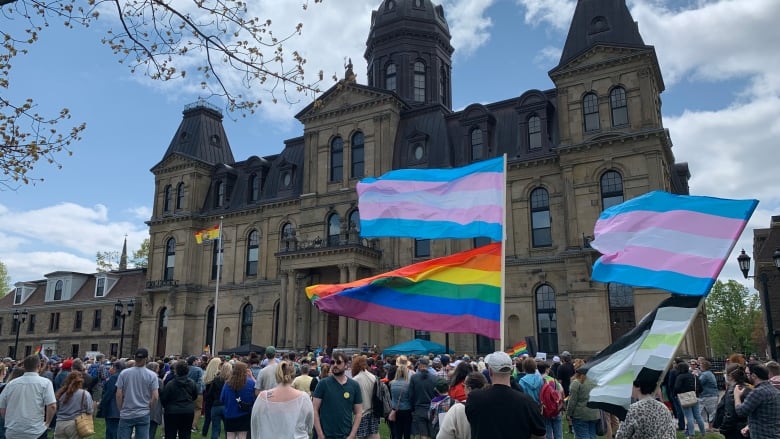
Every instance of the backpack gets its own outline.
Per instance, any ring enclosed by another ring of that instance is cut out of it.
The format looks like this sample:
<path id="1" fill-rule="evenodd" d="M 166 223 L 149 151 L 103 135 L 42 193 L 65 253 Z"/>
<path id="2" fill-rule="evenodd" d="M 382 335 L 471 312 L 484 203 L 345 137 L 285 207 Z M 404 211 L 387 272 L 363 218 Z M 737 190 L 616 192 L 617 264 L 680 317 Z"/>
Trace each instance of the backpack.
<path id="1" fill-rule="evenodd" d="M 94 379 L 97 379 L 99 374 L 99 366 L 97 363 L 93 363 L 89 366 L 88 371 L 89 375 Z"/>
<path id="2" fill-rule="evenodd" d="M 376 379 L 372 398 L 372 408 L 374 416 L 378 418 L 385 418 L 389 415 L 392 408 L 392 403 L 389 388 L 378 378 Z"/>
<path id="3" fill-rule="evenodd" d="M 544 383 L 540 392 L 540 396 L 539 396 L 542 408 L 542 415 L 547 418 L 553 418 L 559 415 L 563 409 L 563 397 L 557 387 L 557 383 L 555 379 L 550 379 Z"/>

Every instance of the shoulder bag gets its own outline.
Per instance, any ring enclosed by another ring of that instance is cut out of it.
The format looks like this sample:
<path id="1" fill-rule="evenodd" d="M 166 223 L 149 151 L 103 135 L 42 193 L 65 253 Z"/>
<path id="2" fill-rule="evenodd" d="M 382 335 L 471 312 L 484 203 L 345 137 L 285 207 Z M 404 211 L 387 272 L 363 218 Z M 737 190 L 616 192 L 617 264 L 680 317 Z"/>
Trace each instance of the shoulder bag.
<path id="1" fill-rule="evenodd" d="M 401 393 L 398 399 L 398 402 L 394 408 L 393 406 L 387 418 L 387 420 L 391 422 L 395 422 L 397 417 L 398 406 L 400 405 L 400 402 L 403 397 L 404 393 L 406 390 L 406 388 L 404 388 Z M 408 389 L 408 385 L 407 383 L 407 387 Z"/>
<path id="2" fill-rule="evenodd" d="M 696 389 L 696 378 L 694 375 L 694 390 L 686 392 L 681 393 L 677 395 L 681 406 L 684 408 L 689 408 L 695 406 L 698 402 L 697 394 Z"/>
<path id="3" fill-rule="evenodd" d="M 82 397 L 81 404 L 83 412 L 75 418 L 75 424 L 77 431 L 78 435 L 83 438 L 88 437 L 95 434 L 94 424 L 93 420 L 92 415 L 87 413 L 85 403 L 85 399 L 86 391 L 82 390 Z"/>

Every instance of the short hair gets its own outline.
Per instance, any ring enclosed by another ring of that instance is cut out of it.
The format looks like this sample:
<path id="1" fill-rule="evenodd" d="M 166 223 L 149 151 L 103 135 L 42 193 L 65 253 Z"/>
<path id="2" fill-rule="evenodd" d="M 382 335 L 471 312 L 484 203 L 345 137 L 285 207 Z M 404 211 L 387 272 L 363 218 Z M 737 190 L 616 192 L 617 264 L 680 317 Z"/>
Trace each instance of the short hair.
<path id="1" fill-rule="evenodd" d="M 187 376 L 189 372 L 190 367 L 186 361 L 180 360 L 174 366 L 174 371 L 177 376 Z"/>
<path id="2" fill-rule="evenodd" d="M 126 368 L 126 364 L 125 361 L 121 360 L 116 360 L 112 365 L 114 369 L 118 372 Z"/>
<path id="3" fill-rule="evenodd" d="M 537 371 L 537 367 L 536 360 L 530 357 L 523 360 L 523 369 L 525 373 L 529 374 L 533 374 Z"/>
<path id="4" fill-rule="evenodd" d="M 780 363 L 779 363 L 775 361 L 770 361 L 765 364 L 765 365 L 769 372 L 770 376 L 776 376 L 780 375 Z"/>
<path id="5" fill-rule="evenodd" d="M 40 357 L 36 354 L 32 355 L 26 357 L 23 361 L 23 367 L 26 372 L 36 372 L 40 363 Z"/>
<path id="6" fill-rule="evenodd" d="M 84 372 L 85 370 L 83 362 L 84 361 L 79 358 L 77 358 L 73 360 L 73 362 L 71 368 L 73 370 Z"/>
<path id="7" fill-rule="evenodd" d="M 309 363 L 307 362 L 302 362 L 300 366 L 300 374 L 303 375 L 307 375 L 309 371 Z"/>
<path id="8" fill-rule="evenodd" d="M 487 381 L 484 375 L 480 372 L 471 372 L 464 381 L 464 387 L 466 387 L 470 390 L 475 390 L 483 388 L 487 385 Z"/>
<path id="9" fill-rule="evenodd" d="M 277 383 L 282 384 L 291 384 L 295 376 L 295 368 L 293 364 L 288 360 L 283 360 L 276 366 L 275 376 Z"/>
<path id="10" fill-rule="evenodd" d="M 540 374 L 544 374 L 548 370 L 549 366 L 546 362 L 541 361 L 537 363 L 537 368 Z"/>
<path id="11" fill-rule="evenodd" d="M 347 355 L 342 351 L 335 351 L 331 356 L 331 362 L 333 362 L 337 359 L 339 359 L 343 362 L 345 363 L 349 360 L 348 359 Z"/>
<path id="12" fill-rule="evenodd" d="M 633 386 L 639 388 L 641 395 L 650 395 L 654 393 L 657 387 L 657 383 L 651 381 L 645 380 L 641 381 L 638 379 L 633 381 Z"/>
<path id="13" fill-rule="evenodd" d="M 159 372 L 159 364 L 156 362 L 153 361 L 146 364 L 146 368 L 153 371 L 154 373 Z"/>
<path id="14" fill-rule="evenodd" d="M 766 366 L 761 363 L 757 362 L 750 362 L 747 366 L 750 370 L 751 374 L 755 376 L 764 381 L 769 379 L 769 371 Z"/>
<path id="15" fill-rule="evenodd" d="M 680 373 L 681 374 L 688 373 L 690 369 L 688 364 L 684 362 L 679 362 L 681 363 L 677 363 L 676 368 L 679 374 Z"/>
<path id="16" fill-rule="evenodd" d="M 726 369 L 726 375 L 730 377 L 738 384 L 746 384 L 747 378 L 744 368 L 741 364 L 737 363 L 729 363 Z"/>
<path id="17" fill-rule="evenodd" d="M 700 368 L 706 371 L 711 369 L 711 362 L 705 359 L 703 361 L 702 359 L 699 363 Z"/>

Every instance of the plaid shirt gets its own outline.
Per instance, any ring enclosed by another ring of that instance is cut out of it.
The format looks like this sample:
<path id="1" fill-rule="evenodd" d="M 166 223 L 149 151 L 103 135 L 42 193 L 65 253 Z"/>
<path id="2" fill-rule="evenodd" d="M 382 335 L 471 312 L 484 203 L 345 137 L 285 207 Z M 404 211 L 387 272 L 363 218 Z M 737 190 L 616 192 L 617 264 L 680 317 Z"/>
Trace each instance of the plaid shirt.
<path id="1" fill-rule="evenodd" d="M 735 409 L 738 416 L 747 416 L 751 439 L 780 439 L 780 391 L 775 388 L 770 382 L 766 381 L 757 385 L 744 399 L 742 404 L 736 405 Z"/>

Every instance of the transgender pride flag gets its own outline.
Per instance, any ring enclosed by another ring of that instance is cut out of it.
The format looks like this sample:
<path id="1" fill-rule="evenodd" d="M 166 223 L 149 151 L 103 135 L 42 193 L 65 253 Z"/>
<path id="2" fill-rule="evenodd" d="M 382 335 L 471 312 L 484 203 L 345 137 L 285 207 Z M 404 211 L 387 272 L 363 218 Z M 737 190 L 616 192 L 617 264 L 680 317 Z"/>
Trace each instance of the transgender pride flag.
<path id="1" fill-rule="evenodd" d="M 389 172 L 378 178 L 368 178 L 359 182 L 356 187 L 359 198 L 360 234 L 364 237 L 403 237 L 423 239 L 488 237 L 495 241 L 503 241 L 503 229 L 505 198 L 504 156 L 494 159 L 478 162 L 464 167 L 448 169 L 402 169 Z"/>
<path id="2" fill-rule="evenodd" d="M 654 287 L 681 294 L 702 296 L 708 293 L 757 205 L 758 200 L 735 200 L 698 196 L 673 195 L 662 191 L 654 191 L 607 209 L 600 216 L 595 226 L 595 238 L 590 245 L 603 254 L 594 265 L 591 279 L 602 282 L 615 282 L 635 286 Z"/>

